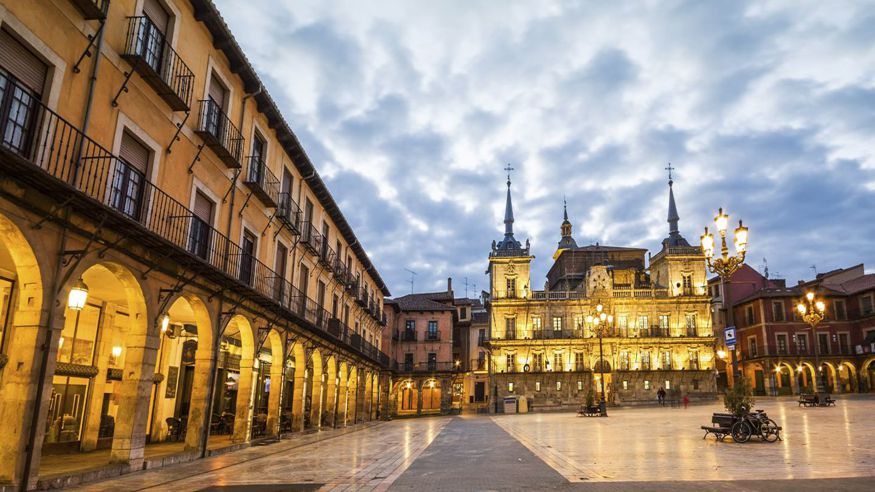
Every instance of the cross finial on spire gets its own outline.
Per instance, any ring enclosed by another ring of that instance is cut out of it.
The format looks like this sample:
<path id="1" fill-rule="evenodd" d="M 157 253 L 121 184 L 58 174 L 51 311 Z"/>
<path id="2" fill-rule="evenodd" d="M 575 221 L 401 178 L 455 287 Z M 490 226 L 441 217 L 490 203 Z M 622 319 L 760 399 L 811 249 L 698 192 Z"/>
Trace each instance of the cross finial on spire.
<path id="1" fill-rule="evenodd" d="M 514 167 L 513 169 L 509 163 L 508 163 L 504 169 L 507 173 L 507 183 L 509 188 L 511 180 L 510 177 L 510 172 L 516 169 Z"/>
<path id="2" fill-rule="evenodd" d="M 672 166 L 670 162 L 669 162 L 667 167 L 664 169 L 668 171 L 669 183 L 671 186 L 672 182 L 672 171 L 675 170 L 676 170 L 676 168 Z"/>
<path id="3" fill-rule="evenodd" d="M 567 196 L 563 195 L 563 210 L 564 220 L 567 221 L 568 221 L 567 207 L 567 202 L 566 197 Z"/>

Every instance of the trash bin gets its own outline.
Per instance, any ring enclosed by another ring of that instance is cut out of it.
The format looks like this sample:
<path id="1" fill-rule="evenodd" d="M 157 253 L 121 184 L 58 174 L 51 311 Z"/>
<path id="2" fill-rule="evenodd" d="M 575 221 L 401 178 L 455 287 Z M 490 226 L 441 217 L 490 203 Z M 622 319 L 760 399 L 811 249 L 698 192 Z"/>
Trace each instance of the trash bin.
<path id="1" fill-rule="evenodd" d="M 503 406 L 505 414 L 514 414 L 518 412 L 518 406 L 519 396 L 510 396 L 503 399 Z"/>
<path id="2" fill-rule="evenodd" d="M 524 397 L 518 397 L 517 412 L 520 413 L 528 413 L 529 403 L 529 402 L 528 398 Z"/>

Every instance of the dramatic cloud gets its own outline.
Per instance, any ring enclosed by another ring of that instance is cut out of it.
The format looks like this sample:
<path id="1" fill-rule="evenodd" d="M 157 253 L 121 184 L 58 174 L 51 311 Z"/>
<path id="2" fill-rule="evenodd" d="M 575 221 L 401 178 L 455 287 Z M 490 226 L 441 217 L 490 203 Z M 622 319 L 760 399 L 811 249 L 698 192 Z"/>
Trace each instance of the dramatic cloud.
<path id="1" fill-rule="evenodd" d="M 751 228 L 750 264 L 759 269 L 766 257 L 770 269 L 793 281 L 813 273 L 863 262 L 875 266 L 875 160 L 872 143 L 875 125 L 875 2 L 690 2 L 355 1 L 216 0 L 224 16 L 299 137 L 395 295 L 409 291 L 407 268 L 417 272 L 416 290 L 441 289 L 452 275 L 457 293 L 488 287 L 484 273 L 491 241 L 502 237 L 506 162 L 515 167 L 513 188 L 517 239 L 530 238 L 536 258 L 532 285 L 541 286 L 558 239 L 564 195 L 579 245 L 595 243 L 656 248 L 667 233 L 666 162 L 673 162 L 682 232 L 693 244 L 720 205 Z"/>

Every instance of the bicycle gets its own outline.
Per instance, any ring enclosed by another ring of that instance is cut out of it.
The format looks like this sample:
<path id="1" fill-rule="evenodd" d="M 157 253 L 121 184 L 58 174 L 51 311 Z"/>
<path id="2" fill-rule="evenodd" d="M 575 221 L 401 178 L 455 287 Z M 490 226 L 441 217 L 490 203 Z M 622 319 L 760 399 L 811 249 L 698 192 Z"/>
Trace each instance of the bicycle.
<path id="1" fill-rule="evenodd" d="M 732 425 L 731 434 L 735 442 L 744 443 L 749 441 L 752 436 L 757 435 L 763 440 L 767 442 L 774 442 L 781 439 L 780 436 L 781 427 L 776 422 L 769 418 L 765 412 L 761 410 L 747 413 Z"/>

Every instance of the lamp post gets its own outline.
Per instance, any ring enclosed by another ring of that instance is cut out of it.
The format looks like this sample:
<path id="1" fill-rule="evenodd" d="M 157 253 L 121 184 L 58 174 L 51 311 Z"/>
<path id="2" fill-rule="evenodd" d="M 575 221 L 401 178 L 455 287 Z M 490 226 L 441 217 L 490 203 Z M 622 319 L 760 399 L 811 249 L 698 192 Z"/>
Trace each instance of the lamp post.
<path id="1" fill-rule="evenodd" d="M 797 303 L 797 309 L 803 319 L 811 328 L 814 348 L 815 364 L 817 371 L 815 375 L 816 393 L 824 393 L 826 385 L 824 379 L 825 375 L 819 361 L 819 341 L 817 338 L 816 326 L 824 319 L 825 308 L 825 304 L 821 299 L 816 299 L 813 291 L 809 291 L 802 300 Z"/>
<path id="2" fill-rule="evenodd" d="M 710 271 L 720 276 L 723 304 L 727 312 L 726 327 L 734 326 L 734 316 L 729 292 L 726 286 L 731 280 L 732 275 L 743 265 L 748 241 L 748 228 L 743 225 L 741 219 L 734 233 L 735 255 L 730 255 L 726 240 L 729 216 L 720 208 L 714 222 L 721 239 L 720 257 L 714 258 L 714 237 L 705 226 L 705 231 L 701 238 L 701 247 Z M 733 386 L 739 377 L 739 371 L 736 352 L 734 348 L 730 349 Z"/>
<path id="3" fill-rule="evenodd" d="M 599 340 L 599 376 L 601 388 L 601 394 L 599 404 L 599 413 L 601 417 L 607 417 L 605 393 L 604 363 L 603 354 L 603 336 L 608 327 L 613 321 L 613 316 L 604 312 L 604 307 L 600 302 L 596 306 L 596 316 L 588 315 L 586 319 L 595 329 Z"/>

